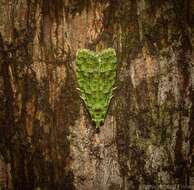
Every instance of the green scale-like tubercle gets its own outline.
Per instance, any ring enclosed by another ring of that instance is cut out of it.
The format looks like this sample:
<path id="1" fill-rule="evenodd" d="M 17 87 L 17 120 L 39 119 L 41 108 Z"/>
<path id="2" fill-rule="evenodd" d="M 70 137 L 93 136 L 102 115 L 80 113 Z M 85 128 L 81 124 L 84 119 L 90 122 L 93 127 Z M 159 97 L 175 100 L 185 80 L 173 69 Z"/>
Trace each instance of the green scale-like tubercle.
<path id="1" fill-rule="evenodd" d="M 99 53 L 96 53 L 89 50 L 83 49 L 77 51 L 76 62 L 76 73 L 80 91 L 80 95 L 84 102 L 91 116 L 92 120 L 96 123 L 96 127 L 99 127 L 102 122 L 103 124 L 113 93 L 116 75 L 116 54 L 115 49 L 109 48 Z"/>

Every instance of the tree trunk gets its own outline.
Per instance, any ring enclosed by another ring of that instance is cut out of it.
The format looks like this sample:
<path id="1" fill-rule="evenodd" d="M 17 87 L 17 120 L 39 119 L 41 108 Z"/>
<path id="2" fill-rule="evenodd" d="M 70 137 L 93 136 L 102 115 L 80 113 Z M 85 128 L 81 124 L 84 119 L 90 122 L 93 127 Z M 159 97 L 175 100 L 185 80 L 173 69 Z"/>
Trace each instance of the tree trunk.
<path id="1" fill-rule="evenodd" d="M 147 190 L 153 189 L 160 190 L 174 189 L 173 190 L 191 189 L 194 184 L 194 57 L 193 50 L 194 38 L 192 34 L 194 30 L 194 0 L 167 0 L 163 1 L 145 0 L 29 0 L 0 0 L 0 164 L 0 185 L 1 189 L 28 190 Z M 75 74 L 75 60 L 76 52 L 80 47 L 98 51 L 109 47 L 115 48 L 117 55 L 117 76 L 116 83 L 117 89 L 114 94 L 104 125 L 100 127 L 99 131 L 93 126 L 87 111 L 79 96 Z"/>

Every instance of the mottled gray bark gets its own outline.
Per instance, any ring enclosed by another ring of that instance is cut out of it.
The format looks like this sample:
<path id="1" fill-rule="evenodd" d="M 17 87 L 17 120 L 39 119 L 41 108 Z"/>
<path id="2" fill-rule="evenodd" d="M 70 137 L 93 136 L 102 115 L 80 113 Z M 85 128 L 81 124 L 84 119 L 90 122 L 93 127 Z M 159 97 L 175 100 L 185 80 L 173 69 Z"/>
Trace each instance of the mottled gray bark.
<path id="1" fill-rule="evenodd" d="M 194 170 L 194 157 L 193 153 L 194 137 L 194 72 L 193 47 L 194 39 L 192 34 L 194 29 L 194 0 L 167 0 L 163 1 L 143 0 L 109 0 L 105 1 L 79 0 L 0 0 L 0 164 L 0 185 L 6 189 L 13 189 L 20 190 L 25 189 L 61 190 L 65 189 L 84 190 L 117 190 L 172 189 L 177 190 L 192 189 Z M 117 81 L 117 88 L 104 125 L 97 131 L 90 120 L 88 113 L 79 97 L 75 75 L 75 55 L 78 48 L 87 48 L 98 51 L 108 47 L 115 48 L 118 60 Z"/>

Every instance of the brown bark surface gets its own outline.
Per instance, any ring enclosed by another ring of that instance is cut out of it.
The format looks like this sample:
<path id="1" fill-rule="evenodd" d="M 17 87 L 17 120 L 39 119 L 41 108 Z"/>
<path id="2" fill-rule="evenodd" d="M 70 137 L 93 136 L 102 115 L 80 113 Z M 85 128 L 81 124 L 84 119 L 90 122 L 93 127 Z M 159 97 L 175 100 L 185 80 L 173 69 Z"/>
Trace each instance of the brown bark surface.
<path id="1" fill-rule="evenodd" d="M 194 186 L 194 56 L 193 52 L 194 38 L 194 0 L 107 0 L 103 1 L 97 0 L 0 0 L 0 188 L 13 190 L 144 190 L 149 189 L 164 190 L 171 189 L 175 190 L 190 189 Z M 76 88 L 77 84 L 75 73 L 75 58 L 76 52 L 80 47 L 98 51 L 109 47 L 113 47 L 117 51 L 118 66 L 116 84 L 117 88 L 104 124 L 98 132 L 94 127 Z"/>

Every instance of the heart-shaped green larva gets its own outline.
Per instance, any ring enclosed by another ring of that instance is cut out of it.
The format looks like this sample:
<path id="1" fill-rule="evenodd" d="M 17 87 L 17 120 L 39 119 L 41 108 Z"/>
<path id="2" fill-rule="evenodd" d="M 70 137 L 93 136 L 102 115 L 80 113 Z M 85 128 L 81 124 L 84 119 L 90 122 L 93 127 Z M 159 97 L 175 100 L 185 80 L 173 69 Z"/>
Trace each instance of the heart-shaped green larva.
<path id="1" fill-rule="evenodd" d="M 76 62 L 76 73 L 79 86 L 80 95 L 84 102 L 91 116 L 92 120 L 96 123 L 96 127 L 99 127 L 102 122 L 103 124 L 113 93 L 116 75 L 116 54 L 115 49 L 109 48 L 99 53 L 96 53 L 89 50 L 83 49 L 77 51 Z"/>

